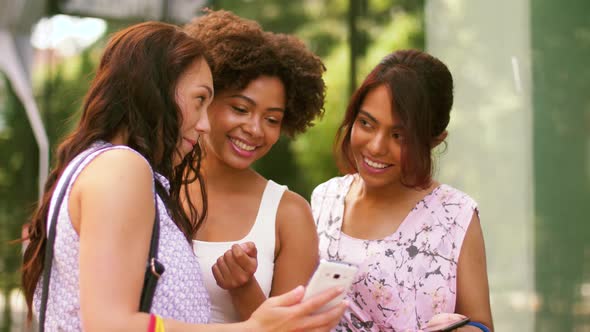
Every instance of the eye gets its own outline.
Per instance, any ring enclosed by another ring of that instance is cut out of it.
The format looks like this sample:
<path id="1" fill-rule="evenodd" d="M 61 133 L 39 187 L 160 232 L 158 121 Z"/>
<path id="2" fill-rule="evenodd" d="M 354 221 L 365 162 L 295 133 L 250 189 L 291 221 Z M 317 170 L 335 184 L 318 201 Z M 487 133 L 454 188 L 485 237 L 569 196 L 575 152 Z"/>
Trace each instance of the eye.
<path id="1" fill-rule="evenodd" d="M 365 119 L 364 118 L 360 118 L 356 121 L 363 127 L 366 128 L 370 128 L 372 127 L 370 123 Z"/>
<path id="2" fill-rule="evenodd" d="M 245 109 L 237 106 L 231 106 L 232 109 L 238 113 L 239 113 L 243 114 L 249 112 Z"/>
<path id="3" fill-rule="evenodd" d="M 198 96 L 197 98 L 196 96 L 196 104 L 198 108 L 199 106 L 199 108 L 203 106 L 206 100 L 206 97 L 202 96 Z"/>
<path id="4" fill-rule="evenodd" d="M 282 119 L 274 117 L 267 117 L 266 120 L 270 123 L 276 125 L 276 124 L 280 124 L 282 120 Z"/>

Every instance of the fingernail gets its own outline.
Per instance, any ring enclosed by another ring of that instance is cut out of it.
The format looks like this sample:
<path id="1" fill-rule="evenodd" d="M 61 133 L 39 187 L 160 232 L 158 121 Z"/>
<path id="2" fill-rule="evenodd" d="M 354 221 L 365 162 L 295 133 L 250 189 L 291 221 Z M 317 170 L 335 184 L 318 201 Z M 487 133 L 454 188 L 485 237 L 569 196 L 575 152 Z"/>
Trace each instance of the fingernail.
<path id="1" fill-rule="evenodd" d="M 344 292 L 345 289 L 342 287 L 340 286 L 337 288 L 337 292 L 341 293 Z"/>
<path id="2" fill-rule="evenodd" d="M 342 303 L 347 307 L 349 307 L 350 303 L 348 300 L 343 300 Z"/>

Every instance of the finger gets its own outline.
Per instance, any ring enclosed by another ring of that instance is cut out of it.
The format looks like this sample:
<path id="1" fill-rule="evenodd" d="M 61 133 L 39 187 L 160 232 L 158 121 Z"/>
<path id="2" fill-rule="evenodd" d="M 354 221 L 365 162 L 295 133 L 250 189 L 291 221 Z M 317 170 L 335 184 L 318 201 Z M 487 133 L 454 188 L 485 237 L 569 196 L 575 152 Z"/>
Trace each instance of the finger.
<path id="1" fill-rule="evenodd" d="M 245 271 L 236 261 L 232 251 L 228 250 L 224 255 L 224 261 L 231 275 L 225 278 L 233 281 L 235 287 L 243 285 L 250 280 L 252 274 Z"/>
<path id="2" fill-rule="evenodd" d="M 257 262 L 256 258 L 252 258 L 244 251 L 240 245 L 234 244 L 236 245 L 232 246 L 233 257 L 238 265 L 247 273 L 251 275 L 256 271 L 257 267 Z"/>
<path id="3" fill-rule="evenodd" d="M 256 258 L 257 256 L 257 248 L 254 242 L 247 242 L 240 244 L 241 248 L 247 253 L 247 255 L 253 258 Z"/>
<path id="4" fill-rule="evenodd" d="M 300 304 L 300 309 L 302 314 L 307 315 L 312 313 L 342 293 L 345 290 L 341 287 L 333 287 L 329 289 L 318 294 L 313 296 Z"/>
<path id="5" fill-rule="evenodd" d="M 224 278 L 224 280 L 228 281 L 231 280 L 232 275 L 231 272 L 227 266 L 225 260 L 224 261 L 224 256 L 220 256 L 217 260 L 216 264 Z"/>
<path id="6" fill-rule="evenodd" d="M 237 261 L 234 253 L 233 246 L 232 247 L 232 248 L 225 253 L 224 256 L 224 260 L 226 264 L 233 276 L 237 274 L 244 274 L 245 272 L 244 270 Z M 243 257 L 246 254 L 242 252 L 240 253 Z M 240 247 L 237 245 L 233 245 L 238 247 Z"/>
<path id="7" fill-rule="evenodd" d="M 217 264 L 214 264 L 212 267 L 212 272 L 218 286 L 222 287 L 220 288 L 225 288 L 226 282 Z"/>
<path id="8" fill-rule="evenodd" d="M 304 286 L 298 286 L 288 292 L 278 296 L 274 296 L 269 298 L 265 301 L 269 306 L 278 307 L 282 307 L 291 306 L 298 303 L 302 300 L 304 293 Z"/>
<path id="9" fill-rule="evenodd" d="M 312 315 L 308 315 L 307 317 L 303 318 L 300 328 L 303 330 L 307 331 L 311 329 L 315 331 L 329 331 L 338 324 L 348 305 L 348 304 L 345 300 L 339 304 L 322 313 Z"/>

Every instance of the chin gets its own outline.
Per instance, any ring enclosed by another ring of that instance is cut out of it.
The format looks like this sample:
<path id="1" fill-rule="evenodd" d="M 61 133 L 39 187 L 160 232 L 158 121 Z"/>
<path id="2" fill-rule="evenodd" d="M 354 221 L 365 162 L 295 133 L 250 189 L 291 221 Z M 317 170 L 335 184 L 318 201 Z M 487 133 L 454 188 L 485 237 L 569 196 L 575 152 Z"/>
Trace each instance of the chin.
<path id="1" fill-rule="evenodd" d="M 231 157 L 223 159 L 224 163 L 228 166 L 234 169 L 241 170 L 247 169 L 251 167 L 255 160 L 253 161 L 249 161 L 238 158 L 234 157 L 236 156 L 231 156 Z"/>
<path id="2" fill-rule="evenodd" d="M 357 172 L 362 179 L 365 184 L 371 187 L 379 188 L 380 187 L 385 187 L 397 182 L 399 182 L 399 178 L 390 174 L 385 173 L 381 174 L 370 174 L 363 172 Z"/>

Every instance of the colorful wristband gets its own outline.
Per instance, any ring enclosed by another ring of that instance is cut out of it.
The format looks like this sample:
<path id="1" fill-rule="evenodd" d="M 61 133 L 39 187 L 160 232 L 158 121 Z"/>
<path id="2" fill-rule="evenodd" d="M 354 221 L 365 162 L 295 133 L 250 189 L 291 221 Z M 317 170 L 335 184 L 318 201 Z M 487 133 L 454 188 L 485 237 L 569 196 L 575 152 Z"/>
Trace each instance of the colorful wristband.
<path id="1" fill-rule="evenodd" d="M 155 332 L 156 318 L 154 314 L 150 314 L 150 317 L 148 327 L 148 332 Z"/>
<path id="2" fill-rule="evenodd" d="M 155 328 L 155 332 L 165 332 L 164 326 L 164 322 L 161 316 L 156 315 L 156 321 Z"/>
<path id="3" fill-rule="evenodd" d="M 478 328 L 484 332 L 490 332 L 489 328 L 483 324 L 482 323 L 470 321 L 470 322 L 465 325 L 468 325 L 473 326 Z"/>

